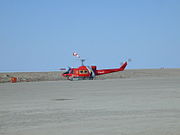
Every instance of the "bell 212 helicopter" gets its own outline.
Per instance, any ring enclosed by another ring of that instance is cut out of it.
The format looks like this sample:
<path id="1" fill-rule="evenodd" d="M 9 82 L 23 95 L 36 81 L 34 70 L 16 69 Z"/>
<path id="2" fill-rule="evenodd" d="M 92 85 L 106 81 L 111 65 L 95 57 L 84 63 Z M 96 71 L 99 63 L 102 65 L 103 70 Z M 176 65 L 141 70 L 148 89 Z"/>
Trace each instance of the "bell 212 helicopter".
<path id="1" fill-rule="evenodd" d="M 62 73 L 62 76 L 66 78 L 68 80 L 72 80 L 70 81 L 77 80 L 93 80 L 95 77 L 96 76 L 110 73 L 122 71 L 126 68 L 127 64 L 127 62 L 124 62 L 119 68 L 109 69 L 103 69 L 97 70 L 97 67 L 95 66 L 85 66 L 84 63 L 85 59 L 80 59 L 80 58 L 80 56 L 75 52 L 74 51 L 73 55 L 81 60 L 82 64 L 80 67 L 76 68 L 69 68 L 66 72 Z M 61 68 L 60 70 L 65 70 L 65 68 Z"/>

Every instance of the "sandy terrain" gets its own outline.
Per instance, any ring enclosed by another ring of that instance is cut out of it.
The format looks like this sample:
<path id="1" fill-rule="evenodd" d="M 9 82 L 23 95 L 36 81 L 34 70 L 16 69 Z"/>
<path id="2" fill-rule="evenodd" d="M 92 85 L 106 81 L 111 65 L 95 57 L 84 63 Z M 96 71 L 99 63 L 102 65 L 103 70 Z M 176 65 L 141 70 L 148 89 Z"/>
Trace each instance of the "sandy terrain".
<path id="1" fill-rule="evenodd" d="M 179 135 L 180 133 L 180 69 L 159 69 L 157 70 L 129 70 L 117 73 L 112 76 L 101 76 L 100 80 L 87 81 L 68 81 L 64 80 L 60 81 L 47 81 L 33 82 L 11 83 L 0 83 L 0 135 L 79 135 Z M 107 78 L 117 78 L 115 79 L 105 79 Z"/>

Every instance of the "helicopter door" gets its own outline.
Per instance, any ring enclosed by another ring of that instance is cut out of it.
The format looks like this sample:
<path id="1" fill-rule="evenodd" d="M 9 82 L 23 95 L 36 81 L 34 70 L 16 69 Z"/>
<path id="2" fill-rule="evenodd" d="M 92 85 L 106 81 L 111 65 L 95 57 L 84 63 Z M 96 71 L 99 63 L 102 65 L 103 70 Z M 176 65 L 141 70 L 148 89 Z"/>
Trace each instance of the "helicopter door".
<path id="1" fill-rule="evenodd" d="M 74 74 L 78 75 L 80 73 L 78 72 L 80 71 L 76 70 L 75 69 Z"/>
<path id="2" fill-rule="evenodd" d="M 70 71 L 70 74 L 74 74 L 74 70 L 72 68 Z"/>

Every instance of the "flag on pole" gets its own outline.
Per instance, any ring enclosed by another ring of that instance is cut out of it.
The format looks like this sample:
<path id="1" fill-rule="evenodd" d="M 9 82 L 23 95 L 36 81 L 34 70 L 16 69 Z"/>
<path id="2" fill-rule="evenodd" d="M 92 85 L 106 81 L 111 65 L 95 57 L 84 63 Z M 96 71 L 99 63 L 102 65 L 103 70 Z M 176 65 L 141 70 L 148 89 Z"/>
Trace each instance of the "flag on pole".
<path id="1" fill-rule="evenodd" d="M 73 55 L 74 56 L 79 58 L 81 57 L 77 54 L 79 53 L 74 52 Z"/>

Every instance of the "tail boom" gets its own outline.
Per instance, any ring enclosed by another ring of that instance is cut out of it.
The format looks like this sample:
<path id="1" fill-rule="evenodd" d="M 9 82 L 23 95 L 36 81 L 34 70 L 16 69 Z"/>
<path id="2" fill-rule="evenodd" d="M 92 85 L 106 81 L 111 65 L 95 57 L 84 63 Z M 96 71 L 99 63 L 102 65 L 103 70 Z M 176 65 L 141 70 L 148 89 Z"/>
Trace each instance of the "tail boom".
<path id="1" fill-rule="evenodd" d="M 96 75 L 101 75 L 110 73 L 122 71 L 126 68 L 127 64 L 127 62 L 125 62 L 120 68 L 112 69 L 106 69 L 96 70 Z"/>

